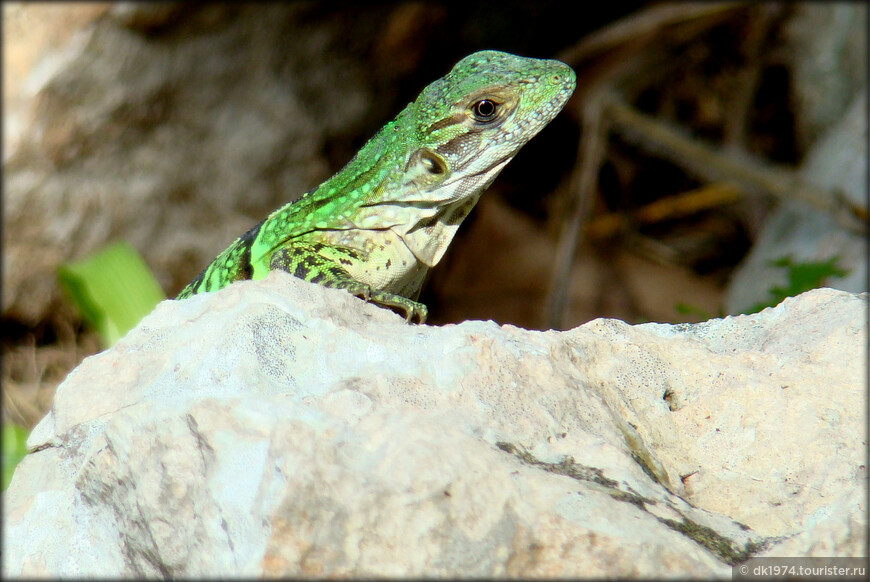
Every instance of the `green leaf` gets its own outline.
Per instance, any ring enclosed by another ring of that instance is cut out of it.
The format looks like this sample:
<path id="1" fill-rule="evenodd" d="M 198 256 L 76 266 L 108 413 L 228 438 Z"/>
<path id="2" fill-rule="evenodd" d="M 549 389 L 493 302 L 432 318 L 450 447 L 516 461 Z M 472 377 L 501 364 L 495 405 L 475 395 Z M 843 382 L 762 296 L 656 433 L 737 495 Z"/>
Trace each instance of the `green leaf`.
<path id="1" fill-rule="evenodd" d="M 849 270 L 840 268 L 837 264 L 839 257 L 835 256 L 826 261 L 815 262 L 811 261 L 795 263 L 790 256 L 785 256 L 768 263 L 772 266 L 787 269 L 787 286 L 774 286 L 769 289 L 770 299 L 765 302 L 761 302 L 743 313 L 747 314 L 757 312 L 769 307 L 777 306 L 785 298 L 795 296 L 815 288 L 823 286 L 826 280 L 831 277 L 842 278 L 849 274 Z"/>
<path id="2" fill-rule="evenodd" d="M 62 265 L 58 271 L 59 280 L 70 298 L 88 322 L 98 331 L 105 347 L 111 346 L 153 309 L 166 296 L 145 263 L 133 247 L 124 241 L 110 246 L 86 259 Z"/>
<path id="3" fill-rule="evenodd" d="M 26 454 L 26 447 L 27 431 L 23 428 L 17 425 L 4 423 L 2 427 L 2 487 L 0 490 L 6 490 L 11 481 L 14 470 L 17 465 Z"/>

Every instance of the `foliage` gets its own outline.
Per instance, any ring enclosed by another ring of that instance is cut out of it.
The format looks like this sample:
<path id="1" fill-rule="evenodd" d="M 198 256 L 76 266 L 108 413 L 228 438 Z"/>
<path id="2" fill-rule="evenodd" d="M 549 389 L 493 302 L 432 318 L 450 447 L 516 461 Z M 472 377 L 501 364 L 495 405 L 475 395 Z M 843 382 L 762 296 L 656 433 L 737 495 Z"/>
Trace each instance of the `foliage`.
<path id="1" fill-rule="evenodd" d="M 2 490 L 5 491 L 10 483 L 15 468 L 20 461 L 26 454 L 26 447 L 27 431 L 23 428 L 17 425 L 9 423 L 4 423 L 2 427 Z"/>
<path id="2" fill-rule="evenodd" d="M 757 312 L 769 307 L 775 306 L 788 297 L 796 296 L 809 290 L 823 286 L 827 280 L 832 277 L 842 278 L 850 272 L 836 265 L 840 257 L 835 256 L 826 261 L 815 262 L 811 261 L 800 262 L 796 263 L 789 255 L 770 262 L 771 266 L 787 269 L 787 284 L 783 286 L 774 286 L 769 289 L 770 298 L 764 302 L 760 302 L 744 313 L 748 314 Z"/>
<path id="3" fill-rule="evenodd" d="M 770 298 L 743 312 L 744 315 L 758 312 L 768 307 L 774 307 L 787 297 L 795 296 L 815 288 L 823 286 L 828 279 L 832 277 L 842 278 L 850 272 L 837 266 L 837 262 L 839 258 L 835 256 L 826 261 L 815 262 L 811 261 L 800 262 L 796 263 L 789 255 L 769 262 L 772 267 L 787 269 L 787 284 L 783 286 L 773 286 L 768 291 Z M 682 315 L 693 315 L 703 320 L 709 320 L 712 316 L 704 310 L 684 302 L 678 302 L 675 306 L 675 310 Z M 725 316 L 720 312 L 719 317 Z"/>
<path id="4" fill-rule="evenodd" d="M 110 246 L 83 260 L 62 265 L 57 272 L 60 282 L 73 302 L 88 322 L 96 328 L 105 347 L 111 346 L 166 297 L 153 275 L 143 260 L 133 247 L 124 241 Z"/>

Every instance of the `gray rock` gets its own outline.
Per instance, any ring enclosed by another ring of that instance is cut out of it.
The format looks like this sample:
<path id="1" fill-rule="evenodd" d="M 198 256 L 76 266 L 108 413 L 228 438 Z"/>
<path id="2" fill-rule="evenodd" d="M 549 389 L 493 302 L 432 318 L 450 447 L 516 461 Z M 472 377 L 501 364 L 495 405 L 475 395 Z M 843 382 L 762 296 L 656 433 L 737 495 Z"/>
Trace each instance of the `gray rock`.
<path id="1" fill-rule="evenodd" d="M 55 270 L 61 263 L 86 256 L 122 237 L 140 251 L 165 290 L 177 290 L 197 272 L 190 265 L 206 265 L 219 251 L 273 209 L 300 196 L 331 174 L 325 146 L 335 136 L 356 135 L 367 122 L 373 91 L 363 60 L 340 42 L 343 31 L 342 14 L 310 14 L 316 7 L 299 3 L 254 6 L 117 3 L 102 16 L 78 26 L 69 40 L 38 58 L 27 78 L 18 83 L 27 90 L 3 116 L 15 130 L 4 152 L 4 268 L 2 302 L 4 316 L 30 323 L 45 320 L 61 301 Z M 32 18 L 50 18 L 48 11 Z"/>
<path id="2" fill-rule="evenodd" d="M 218 293 L 163 303 L 114 347 L 84 361 L 58 389 L 52 409 L 27 441 L 33 450 L 19 466 L 3 500 L 3 575 L 82 576 L 565 576 L 729 576 L 729 563 L 786 547 L 789 555 L 862 555 L 866 541 L 866 430 L 864 417 L 867 296 L 825 289 L 812 291 L 756 315 L 725 318 L 695 325 L 630 324 L 600 319 L 566 332 L 535 332 L 478 321 L 441 327 L 407 326 L 400 317 L 336 290 L 324 289 L 278 272 L 263 281 L 237 283 Z"/>
<path id="3" fill-rule="evenodd" d="M 783 30 L 783 57 L 791 73 L 793 98 L 795 110 L 795 126 L 799 149 L 803 152 L 841 119 L 855 97 L 867 88 L 867 42 L 868 8 L 866 4 L 845 2 L 825 4 L 807 2 L 794 5 L 790 16 Z"/>
<path id="4" fill-rule="evenodd" d="M 867 239 L 861 233 L 846 229 L 831 215 L 823 213 L 801 202 L 788 200 L 781 203 L 767 219 L 751 251 L 733 274 L 726 291 L 725 310 L 729 313 L 740 313 L 750 310 L 755 304 L 769 300 L 771 287 L 786 286 L 786 271 L 771 266 L 771 262 L 787 256 L 795 263 L 810 262 L 824 262 L 836 257 L 838 266 L 849 273 L 844 277 L 831 277 L 824 282 L 828 286 L 852 292 L 867 291 Z M 866 209 L 867 199 L 867 95 L 866 90 L 855 99 L 840 121 L 814 145 L 801 166 L 800 174 L 809 182 L 838 193 L 855 206 Z"/>
<path id="5" fill-rule="evenodd" d="M 798 3 L 785 29 L 784 55 L 793 74 L 794 119 L 799 149 L 807 152 L 798 172 L 805 181 L 837 193 L 854 205 L 867 211 L 867 203 L 867 5 L 858 3 L 818 4 Z M 838 265 L 850 272 L 845 278 L 830 277 L 824 285 L 852 292 L 867 291 L 867 240 L 860 232 L 847 231 L 831 216 L 799 202 L 785 200 L 768 216 L 751 251 L 734 273 L 726 291 L 725 312 L 742 313 L 770 299 L 769 289 L 786 284 L 786 271 L 771 266 L 772 261 L 788 256 L 795 262 L 825 262 L 836 256 Z"/>

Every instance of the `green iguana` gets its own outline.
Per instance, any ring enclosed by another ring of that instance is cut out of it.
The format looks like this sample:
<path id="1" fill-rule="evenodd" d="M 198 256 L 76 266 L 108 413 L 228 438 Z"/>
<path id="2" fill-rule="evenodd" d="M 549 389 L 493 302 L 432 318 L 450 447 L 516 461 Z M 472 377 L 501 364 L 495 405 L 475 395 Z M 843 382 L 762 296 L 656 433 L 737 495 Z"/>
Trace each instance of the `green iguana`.
<path id="1" fill-rule="evenodd" d="M 428 309 L 416 300 L 428 269 L 439 262 L 461 223 L 483 192 L 521 148 L 559 113 L 575 88 L 575 73 L 560 61 L 525 58 L 497 51 L 480 51 L 464 58 L 444 77 L 427 86 L 417 98 L 367 142 L 346 166 L 319 186 L 270 214 L 266 219 L 238 238 L 177 295 L 178 299 L 223 288 L 235 281 L 262 278 L 271 270 L 282 270 L 310 282 L 344 290 L 378 305 L 403 312 L 407 320 L 425 321 Z"/>

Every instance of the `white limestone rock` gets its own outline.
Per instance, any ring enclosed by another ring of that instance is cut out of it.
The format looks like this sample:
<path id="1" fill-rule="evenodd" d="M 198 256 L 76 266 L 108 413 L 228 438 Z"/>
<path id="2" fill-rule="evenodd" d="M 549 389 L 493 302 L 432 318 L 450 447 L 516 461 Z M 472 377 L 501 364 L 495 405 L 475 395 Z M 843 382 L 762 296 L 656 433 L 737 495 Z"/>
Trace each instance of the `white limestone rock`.
<path id="1" fill-rule="evenodd" d="M 787 547 L 788 555 L 856 555 L 866 545 L 866 432 L 864 416 L 867 296 L 817 289 L 756 315 L 677 326 L 597 320 L 567 332 L 535 332 L 478 321 L 440 327 L 406 325 L 400 317 L 336 290 L 325 289 L 276 272 L 263 281 L 238 283 L 218 293 L 163 303 L 116 346 L 84 361 L 58 389 L 53 408 L 27 441 L 34 450 L 20 465 L 4 498 L 3 574 L 56 576 L 463 576 L 728 577 L 731 562 Z"/>

